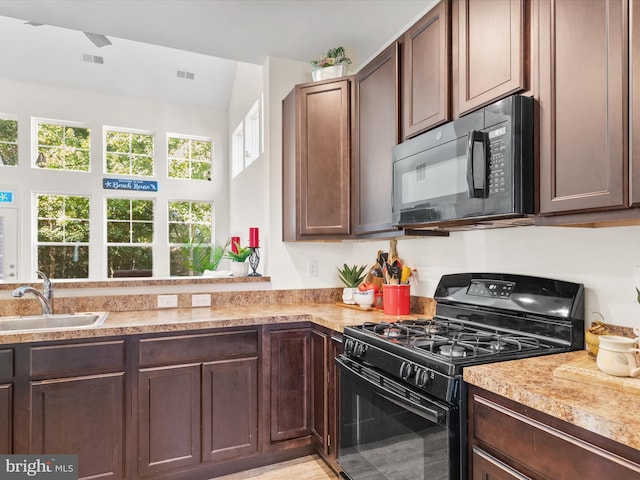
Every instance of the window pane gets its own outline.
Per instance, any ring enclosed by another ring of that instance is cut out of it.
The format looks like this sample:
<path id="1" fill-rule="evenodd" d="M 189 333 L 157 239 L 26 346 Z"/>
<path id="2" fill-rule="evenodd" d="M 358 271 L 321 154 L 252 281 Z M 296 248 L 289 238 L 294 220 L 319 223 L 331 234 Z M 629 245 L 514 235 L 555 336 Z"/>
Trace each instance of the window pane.
<path id="1" fill-rule="evenodd" d="M 0 154 L 2 157 L 2 163 L 6 166 L 14 166 L 18 165 L 18 146 L 16 145 L 6 144 L 0 143 Z"/>
<path id="2" fill-rule="evenodd" d="M 80 245 L 76 246 L 38 246 L 38 269 L 44 272 L 50 278 L 89 278 L 89 273 L 88 266 L 89 248 L 85 245 Z"/>
<path id="3" fill-rule="evenodd" d="M 126 199 L 107 199 L 107 218 L 113 220 L 130 220 L 130 200 Z"/>
<path id="4" fill-rule="evenodd" d="M 170 162 L 168 176 L 171 178 L 189 178 L 189 162 L 186 160 L 171 160 Z"/>
<path id="5" fill-rule="evenodd" d="M 132 134 L 132 145 L 131 152 L 135 154 L 146 155 L 153 155 L 153 135 Z"/>
<path id="6" fill-rule="evenodd" d="M 191 159 L 196 160 L 210 162 L 211 160 L 211 142 L 198 141 L 194 140 L 191 142 L 192 152 Z"/>
<path id="7" fill-rule="evenodd" d="M 191 174 L 191 178 L 197 180 L 210 180 L 211 176 L 211 171 L 210 164 L 201 162 L 193 162 L 192 165 Z"/>
<path id="8" fill-rule="evenodd" d="M 40 145 L 51 146 L 59 146 L 63 145 L 64 132 L 64 128 L 62 125 L 46 124 L 38 124 L 38 142 Z"/>
<path id="9" fill-rule="evenodd" d="M 81 220 L 68 220 L 65 225 L 65 230 L 66 240 L 72 242 L 89 242 L 89 222 Z"/>
<path id="10" fill-rule="evenodd" d="M 193 237 L 195 241 L 202 243 L 207 243 L 211 242 L 212 234 L 211 228 L 209 225 L 197 224 L 193 227 Z"/>
<path id="11" fill-rule="evenodd" d="M 89 143 L 89 128 L 67 127 L 65 131 L 65 146 L 71 147 L 79 149 L 84 149 L 88 150 L 90 146 Z"/>
<path id="12" fill-rule="evenodd" d="M 107 222 L 107 242 L 112 243 L 130 243 L 131 235 L 131 224 L 128 222 L 120 222 L 114 221 L 112 222 Z"/>
<path id="13" fill-rule="evenodd" d="M 134 220 L 140 220 L 153 221 L 153 202 L 149 200 L 132 200 L 132 213 L 131 218 Z"/>
<path id="14" fill-rule="evenodd" d="M 17 120 L 0 119 L 0 142 L 17 142 Z"/>
<path id="15" fill-rule="evenodd" d="M 139 157 L 134 157 L 132 165 L 132 174 L 142 176 L 153 176 L 153 157 L 148 157 L 143 156 Z"/>
<path id="16" fill-rule="evenodd" d="M 130 148 L 129 145 L 129 134 L 125 132 L 113 131 L 107 131 L 105 143 L 106 143 L 106 151 L 110 152 L 129 153 Z"/>
<path id="17" fill-rule="evenodd" d="M 90 156 L 89 152 L 76 151 L 67 152 L 65 158 L 65 170 L 82 171 L 89 171 L 90 160 Z"/>
<path id="18" fill-rule="evenodd" d="M 54 220 L 42 220 L 38 220 L 38 229 L 37 242 L 62 242 L 64 238 L 64 234 L 62 226 L 58 224 L 58 222 Z"/>
<path id="19" fill-rule="evenodd" d="M 152 276 L 152 247 L 147 247 L 112 246 L 107 248 L 108 267 L 111 276 L 125 277 L 130 276 Z"/>
<path id="20" fill-rule="evenodd" d="M 153 225 L 150 223 L 142 223 L 134 222 L 132 225 L 132 232 L 131 243 L 152 243 L 153 239 Z"/>
<path id="21" fill-rule="evenodd" d="M 169 223 L 169 243 L 189 243 L 191 236 L 191 232 L 190 228 L 188 224 L 174 223 Z"/>
<path id="22" fill-rule="evenodd" d="M 64 211 L 64 205 L 62 196 L 47 195 L 38 195 L 37 198 L 38 218 L 58 218 L 62 216 Z"/>
<path id="23" fill-rule="evenodd" d="M 170 137 L 168 140 L 168 156 L 178 159 L 179 158 L 181 159 L 188 158 L 188 147 L 189 143 L 188 139 L 176 138 Z"/>
<path id="24" fill-rule="evenodd" d="M 130 168 L 128 155 L 124 155 L 113 153 L 107 153 L 107 173 L 121 174 L 125 175 L 129 173 L 129 168 Z"/>
<path id="25" fill-rule="evenodd" d="M 79 219 L 89 219 L 89 209 L 90 203 L 88 197 L 72 197 L 74 198 L 67 197 L 67 200 L 64 204 L 64 211 L 66 216 L 69 217 Z"/>

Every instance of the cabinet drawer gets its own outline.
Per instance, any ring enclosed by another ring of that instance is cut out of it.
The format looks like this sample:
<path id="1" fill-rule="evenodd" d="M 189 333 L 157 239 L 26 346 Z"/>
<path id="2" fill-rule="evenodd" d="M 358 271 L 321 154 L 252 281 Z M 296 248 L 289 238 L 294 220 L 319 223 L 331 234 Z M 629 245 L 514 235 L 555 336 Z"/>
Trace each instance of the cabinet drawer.
<path id="1" fill-rule="evenodd" d="M 0 378 L 11 378 L 14 374 L 13 349 L 0 349 Z"/>
<path id="2" fill-rule="evenodd" d="M 257 330 L 242 331 L 193 335 L 144 339 L 140 340 L 139 366 L 143 367 L 171 363 L 187 363 L 258 354 L 258 334 Z"/>
<path id="3" fill-rule="evenodd" d="M 118 341 L 72 344 L 32 347 L 30 353 L 30 376 L 56 376 L 81 375 L 113 371 L 120 371 L 125 369 L 125 345 L 124 340 Z"/>
<path id="4" fill-rule="evenodd" d="M 608 479 L 625 480 L 638 480 L 640 473 L 640 464 L 625 459 L 600 447 L 531 418 L 480 396 L 473 395 L 473 427 L 474 437 L 488 447 L 487 449 L 498 453 L 502 459 L 509 459 L 509 463 L 518 470 L 525 472 L 536 472 L 535 478 L 558 478 L 592 480 Z"/>

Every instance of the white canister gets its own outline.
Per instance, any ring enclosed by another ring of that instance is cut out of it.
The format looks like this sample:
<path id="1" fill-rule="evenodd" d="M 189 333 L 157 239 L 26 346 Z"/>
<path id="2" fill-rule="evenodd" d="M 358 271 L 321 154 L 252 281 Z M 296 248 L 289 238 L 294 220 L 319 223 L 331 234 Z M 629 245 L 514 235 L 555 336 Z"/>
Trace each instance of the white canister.
<path id="1" fill-rule="evenodd" d="M 599 369 L 604 373 L 615 376 L 628 377 L 636 377 L 640 376 L 640 367 L 635 353 L 640 351 L 637 347 L 636 339 L 613 335 L 601 335 L 599 338 L 599 347 L 596 362 Z"/>

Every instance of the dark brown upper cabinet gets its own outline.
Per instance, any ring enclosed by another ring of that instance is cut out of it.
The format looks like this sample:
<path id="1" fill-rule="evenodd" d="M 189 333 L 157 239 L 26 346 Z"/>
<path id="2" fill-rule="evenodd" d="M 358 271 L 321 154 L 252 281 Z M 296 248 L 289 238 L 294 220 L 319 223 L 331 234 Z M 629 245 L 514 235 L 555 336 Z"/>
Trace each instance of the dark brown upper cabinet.
<path id="1" fill-rule="evenodd" d="M 402 126 L 403 138 L 407 139 L 438 125 L 450 120 L 450 4 L 449 0 L 443 0 L 404 34 L 402 42 L 402 73 L 403 77 L 402 102 Z"/>
<path id="2" fill-rule="evenodd" d="M 524 0 L 456 0 L 454 4 L 454 33 L 457 29 L 457 38 L 454 34 L 454 49 L 458 55 L 453 57 L 457 67 L 457 76 L 454 95 L 457 95 L 456 117 L 462 115 L 510 94 L 523 90 L 527 87 L 525 71 L 525 50 L 528 43 Z"/>
<path id="3" fill-rule="evenodd" d="M 569 0 L 537 0 L 535 4 L 539 39 L 539 50 L 540 178 L 540 214 L 587 212 L 621 209 L 629 205 L 628 187 L 629 183 L 628 143 L 628 30 L 627 26 L 628 4 L 627 0 L 604 0 L 596 2 L 577 2 Z M 638 98 L 633 104 L 634 116 L 638 114 Z M 638 201 L 637 185 L 633 201 Z"/>
<path id="4" fill-rule="evenodd" d="M 355 234 L 360 235 L 397 230 L 392 224 L 392 149 L 399 141 L 399 82 L 398 43 L 394 42 L 355 75 L 354 149 L 354 163 L 353 178 Z"/>
<path id="5" fill-rule="evenodd" d="M 351 77 L 344 77 L 340 79 L 299 85 L 283 100 L 283 241 L 348 238 L 351 234 L 351 138 L 352 84 Z"/>
<path id="6" fill-rule="evenodd" d="M 631 143 L 631 179 L 631 204 L 634 206 L 640 206 L 640 61 L 633 61 L 631 68 L 631 117 L 630 121 Z M 633 0 L 633 6 L 630 13 L 630 38 L 631 58 L 636 59 L 640 59 L 640 2 Z"/>

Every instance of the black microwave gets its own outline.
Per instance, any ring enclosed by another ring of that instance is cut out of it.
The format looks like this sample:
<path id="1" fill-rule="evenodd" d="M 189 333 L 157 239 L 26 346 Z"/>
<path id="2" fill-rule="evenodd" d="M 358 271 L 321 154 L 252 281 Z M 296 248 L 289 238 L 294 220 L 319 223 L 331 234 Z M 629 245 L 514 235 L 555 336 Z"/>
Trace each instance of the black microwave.
<path id="1" fill-rule="evenodd" d="M 460 220 L 520 217 L 534 213 L 534 131 L 533 98 L 517 95 L 513 95 L 393 147 L 393 225 L 405 227 Z"/>

